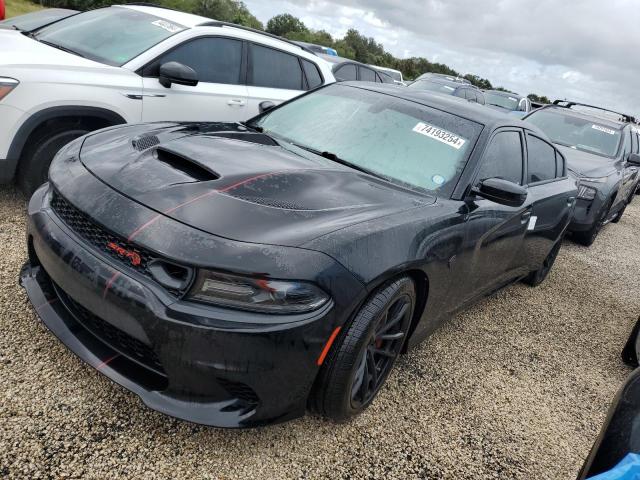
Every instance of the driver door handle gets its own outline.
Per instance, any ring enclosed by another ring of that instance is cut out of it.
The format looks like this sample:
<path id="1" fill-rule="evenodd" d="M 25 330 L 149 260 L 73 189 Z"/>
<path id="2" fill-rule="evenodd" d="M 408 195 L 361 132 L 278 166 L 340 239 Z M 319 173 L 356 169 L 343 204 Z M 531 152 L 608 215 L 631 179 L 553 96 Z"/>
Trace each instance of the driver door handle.
<path id="1" fill-rule="evenodd" d="M 229 99 L 227 103 L 230 106 L 244 106 L 246 105 L 246 101 L 241 99 Z"/>

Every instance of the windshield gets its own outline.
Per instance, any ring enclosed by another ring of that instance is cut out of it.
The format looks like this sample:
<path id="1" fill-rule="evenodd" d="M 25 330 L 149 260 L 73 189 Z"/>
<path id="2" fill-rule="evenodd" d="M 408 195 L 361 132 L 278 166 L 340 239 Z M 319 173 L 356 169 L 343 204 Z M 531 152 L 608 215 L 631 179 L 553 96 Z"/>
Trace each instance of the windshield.
<path id="1" fill-rule="evenodd" d="M 409 88 L 413 88 L 426 91 L 431 91 L 451 95 L 454 93 L 456 88 L 451 86 L 440 83 L 435 82 L 428 80 L 418 80 L 409 85 Z"/>
<path id="2" fill-rule="evenodd" d="M 485 96 L 486 104 L 489 104 L 501 107 L 511 111 L 517 111 L 519 104 L 519 98 L 515 96 L 506 96 L 502 95 L 492 92 L 484 92 Z"/>
<path id="3" fill-rule="evenodd" d="M 319 152 L 329 152 L 344 161 L 394 182 L 431 191 L 440 191 L 450 195 L 482 128 L 481 125 L 445 112 L 395 97 L 355 87 L 335 84 L 299 98 L 261 117 L 255 124 L 276 139 Z"/>
<path id="4" fill-rule="evenodd" d="M 112 7 L 90 11 L 70 17 L 43 28 L 34 36 L 37 40 L 66 50 L 99 62 L 114 66 L 121 66 L 163 40 L 184 29 L 184 27 L 151 15 L 127 8 Z"/>
<path id="5" fill-rule="evenodd" d="M 553 142 L 566 146 L 598 155 L 609 157 L 614 157 L 618 150 L 622 132 L 593 120 L 577 117 L 548 109 L 542 109 L 531 114 L 526 119 L 537 126 L 551 138 Z"/>
<path id="6" fill-rule="evenodd" d="M 0 25 L 10 25 L 15 27 L 20 30 L 27 31 L 31 31 L 61 19 L 77 14 L 77 12 L 73 10 L 59 9 L 46 9 L 41 11 L 24 14 L 4 21 L 0 21 Z"/>

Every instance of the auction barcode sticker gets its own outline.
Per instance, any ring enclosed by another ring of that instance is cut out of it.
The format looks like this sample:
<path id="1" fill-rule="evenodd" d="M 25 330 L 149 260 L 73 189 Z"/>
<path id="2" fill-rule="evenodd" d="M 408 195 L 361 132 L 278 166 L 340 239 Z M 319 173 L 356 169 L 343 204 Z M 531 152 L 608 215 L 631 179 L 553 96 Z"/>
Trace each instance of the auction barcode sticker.
<path id="1" fill-rule="evenodd" d="M 151 21 L 152 25 L 154 25 L 164 29 L 171 33 L 175 33 L 180 31 L 183 29 L 179 26 L 171 23 L 167 21 L 161 20 L 157 20 L 152 22 Z"/>
<path id="2" fill-rule="evenodd" d="M 440 128 L 421 122 L 419 122 L 413 129 L 414 132 L 421 134 L 445 144 L 456 149 L 460 149 L 466 143 L 466 139 Z"/>
<path id="3" fill-rule="evenodd" d="M 599 125 L 594 124 L 593 123 L 592 128 L 603 132 L 608 134 L 613 135 L 615 134 L 615 130 L 604 127 Z"/>

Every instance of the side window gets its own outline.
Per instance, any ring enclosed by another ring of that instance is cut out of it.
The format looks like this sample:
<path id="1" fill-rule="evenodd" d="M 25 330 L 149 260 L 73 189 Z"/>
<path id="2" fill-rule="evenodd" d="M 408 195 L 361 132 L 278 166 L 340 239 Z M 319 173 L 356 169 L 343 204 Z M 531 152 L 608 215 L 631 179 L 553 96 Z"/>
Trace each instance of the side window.
<path id="1" fill-rule="evenodd" d="M 371 69 L 370 69 L 363 67 L 359 67 L 360 73 L 360 80 L 362 81 L 375 82 L 375 78 L 376 76 L 375 72 Z"/>
<path id="2" fill-rule="evenodd" d="M 631 142 L 631 138 L 630 131 L 628 130 L 623 130 L 623 137 L 624 141 L 623 146 L 623 154 L 622 159 L 626 159 L 631 152 L 632 147 Z"/>
<path id="3" fill-rule="evenodd" d="M 565 176 L 565 161 L 561 154 L 560 153 L 556 151 L 556 178 L 560 178 Z"/>
<path id="4" fill-rule="evenodd" d="M 319 86 L 323 83 L 321 75 L 316 65 L 309 61 L 304 59 L 302 59 L 303 66 L 306 76 L 309 90 L 315 88 Z"/>
<path id="5" fill-rule="evenodd" d="M 232 84 L 239 84 L 240 80 L 242 57 L 242 42 L 238 40 L 208 37 L 192 40 L 180 45 L 164 55 L 147 67 L 142 74 L 146 77 L 158 77 L 161 64 L 173 61 L 189 66 L 197 72 L 199 81 L 211 83 Z"/>
<path id="6" fill-rule="evenodd" d="M 640 153 L 640 134 L 636 134 L 638 133 L 634 134 L 636 138 L 636 148 L 634 152 L 636 153 Z"/>
<path id="7" fill-rule="evenodd" d="M 250 44 L 249 53 L 249 68 L 248 83 L 255 86 L 296 90 L 302 90 L 302 72 L 297 56 L 266 47 L 254 44 Z"/>
<path id="8" fill-rule="evenodd" d="M 453 93 L 454 96 L 462 98 L 467 98 L 466 95 L 466 93 L 468 89 L 461 88 L 457 88 Z"/>
<path id="9" fill-rule="evenodd" d="M 352 64 L 347 64 L 342 66 L 335 71 L 335 76 L 337 80 L 344 81 L 357 80 L 357 74 L 356 65 Z"/>
<path id="10" fill-rule="evenodd" d="M 477 93 L 476 91 L 477 101 L 478 103 L 482 105 L 485 105 L 485 98 L 483 93 L 478 91 Z"/>
<path id="11" fill-rule="evenodd" d="M 515 131 L 501 132 L 494 136 L 484 155 L 477 180 L 483 180 L 489 178 L 501 178 L 522 185 L 523 167 L 522 142 L 520 133 Z"/>
<path id="12" fill-rule="evenodd" d="M 631 133 L 632 146 L 631 153 L 638 153 L 638 141 L 636 133 L 633 130 Z"/>
<path id="13" fill-rule="evenodd" d="M 467 89 L 466 92 L 466 98 L 471 102 L 477 103 L 478 102 L 478 98 L 477 97 L 476 92 L 471 89 Z"/>
<path id="14" fill-rule="evenodd" d="M 527 183 L 529 184 L 554 179 L 557 173 L 556 160 L 556 151 L 551 145 L 540 139 L 531 135 L 527 135 L 528 167 L 528 174 Z"/>

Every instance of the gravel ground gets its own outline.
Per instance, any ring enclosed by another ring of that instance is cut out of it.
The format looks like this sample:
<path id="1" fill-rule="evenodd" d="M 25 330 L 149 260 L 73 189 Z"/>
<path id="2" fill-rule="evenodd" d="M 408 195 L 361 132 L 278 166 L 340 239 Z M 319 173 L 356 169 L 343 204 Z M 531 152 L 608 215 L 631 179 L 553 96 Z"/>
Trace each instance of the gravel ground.
<path id="1" fill-rule="evenodd" d="M 228 431 L 198 426 L 169 418 L 145 408 L 137 398 L 76 359 L 39 322 L 16 279 L 25 258 L 24 199 L 12 189 L 0 189 L 0 240 L 2 247 L 0 279 L 0 478 L 207 478 L 407 478 L 462 479 L 469 478 L 574 479 L 599 429 L 613 395 L 629 371 L 619 360 L 619 353 L 640 310 L 640 255 L 638 236 L 640 229 L 640 199 L 630 206 L 620 224 L 607 226 L 594 246 L 588 250 L 567 241 L 548 280 L 536 290 L 517 284 L 459 315 L 421 346 L 402 359 L 371 409 L 350 423 L 337 425 L 310 416 L 287 424 L 250 431 Z"/>

